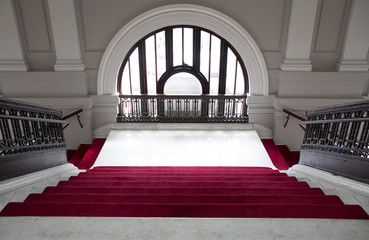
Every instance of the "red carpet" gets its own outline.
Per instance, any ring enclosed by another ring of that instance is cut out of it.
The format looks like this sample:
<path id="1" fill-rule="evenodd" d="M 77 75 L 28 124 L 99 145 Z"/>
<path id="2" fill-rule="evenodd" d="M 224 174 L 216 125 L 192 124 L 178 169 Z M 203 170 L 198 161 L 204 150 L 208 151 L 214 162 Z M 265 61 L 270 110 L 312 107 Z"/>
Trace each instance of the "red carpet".
<path id="1" fill-rule="evenodd" d="M 78 165 L 78 168 L 81 169 L 88 169 L 92 167 L 96 160 L 106 140 L 105 138 L 95 138 L 92 142 L 90 146 L 88 148 L 82 159 Z"/>
<path id="2" fill-rule="evenodd" d="M 90 216 L 113 217 L 221 217 L 264 218 L 324 218 L 347 219 L 369 219 L 369 217 L 359 205 L 344 205 L 337 196 L 326 196 L 319 188 L 311 188 L 304 182 L 298 182 L 295 178 L 268 168 L 254 167 L 98 167 L 73 177 L 66 181 L 62 181 L 55 187 L 47 187 L 42 194 L 32 194 L 22 203 L 9 203 L 0 214 L 0 216 Z"/>
<path id="3" fill-rule="evenodd" d="M 81 161 L 83 157 L 87 151 L 90 145 L 91 144 L 81 144 L 77 150 L 76 151 L 71 158 L 69 162 L 70 163 L 78 167 L 78 166 Z"/>
<path id="4" fill-rule="evenodd" d="M 285 170 L 289 169 L 289 167 L 287 163 L 277 146 L 274 142 L 273 139 L 261 139 L 262 142 L 267 152 L 275 167 L 280 170 Z"/>
<path id="5" fill-rule="evenodd" d="M 67 149 L 67 157 L 68 163 L 70 161 L 73 156 L 76 152 L 78 150 L 71 149 Z"/>
<path id="6" fill-rule="evenodd" d="M 299 160 L 300 152 L 298 151 L 290 151 L 288 147 L 289 146 L 283 145 L 277 145 L 278 150 L 279 150 L 286 162 L 289 167 L 291 167 L 296 164 L 298 164 Z"/>

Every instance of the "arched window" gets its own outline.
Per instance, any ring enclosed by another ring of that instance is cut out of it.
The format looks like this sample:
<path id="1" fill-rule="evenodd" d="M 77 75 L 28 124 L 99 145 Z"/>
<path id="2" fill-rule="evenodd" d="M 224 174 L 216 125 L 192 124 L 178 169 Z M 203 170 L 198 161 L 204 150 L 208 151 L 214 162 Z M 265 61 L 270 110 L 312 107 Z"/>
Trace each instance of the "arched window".
<path id="1" fill-rule="evenodd" d="M 208 30 L 199 27 L 191 26 L 171 26 L 154 32 L 143 38 L 135 44 L 124 59 L 118 75 L 118 93 L 126 95 L 149 94 L 163 94 L 167 88 L 172 89 L 167 93 L 181 95 L 194 94 L 190 85 L 195 86 L 194 79 L 196 79 L 201 86 L 201 94 L 209 94 L 213 95 L 224 94 L 247 94 L 249 86 L 247 72 L 243 62 L 236 50 L 224 39 L 218 35 Z M 166 86 L 168 83 L 170 87 Z"/>
<path id="2" fill-rule="evenodd" d="M 194 122 L 202 122 L 206 121 L 217 122 L 248 122 L 246 99 L 249 88 L 248 77 L 245 65 L 236 50 L 224 39 L 211 31 L 196 26 L 170 26 L 156 31 L 139 40 L 128 52 L 123 61 L 118 74 L 117 89 L 120 95 L 120 103 L 117 121 Z"/>

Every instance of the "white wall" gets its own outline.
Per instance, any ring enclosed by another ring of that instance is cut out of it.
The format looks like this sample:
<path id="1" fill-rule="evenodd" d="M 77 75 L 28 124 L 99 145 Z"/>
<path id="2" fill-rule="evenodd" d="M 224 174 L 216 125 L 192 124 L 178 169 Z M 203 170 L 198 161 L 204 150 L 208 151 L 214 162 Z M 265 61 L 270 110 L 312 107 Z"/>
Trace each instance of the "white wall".
<path id="1" fill-rule="evenodd" d="M 71 118 L 71 125 L 65 130 L 68 147 L 75 148 L 81 143 L 91 142 L 93 130 L 115 121 L 117 96 L 97 96 L 97 81 L 98 69 L 105 49 L 116 33 L 133 18 L 151 9 L 170 4 L 196 4 L 214 9 L 230 17 L 247 30 L 260 48 L 266 63 L 269 75 L 269 96 L 250 96 L 248 100 L 250 121 L 259 123 L 273 130 L 276 143 L 285 144 L 297 150 L 302 139 L 302 130 L 297 126 L 298 121 L 291 119 L 287 127 L 283 128 L 286 116 L 281 109 L 285 107 L 301 112 L 316 107 L 359 100 L 368 97 L 369 72 L 340 73 L 334 69 L 341 55 L 351 8 L 352 0 L 321 0 L 318 4 L 310 56 L 313 72 L 284 72 L 279 69 L 285 52 L 292 0 L 181 0 L 138 0 L 132 1 L 110 0 L 74 0 L 82 55 L 87 70 L 79 72 L 53 72 L 56 56 L 49 10 L 47 0 L 14 0 L 15 13 L 17 18 L 21 42 L 25 56 L 30 66 L 30 72 L 0 72 L 0 95 L 41 104 L 62 110 L 66 114 L 75 109 L 83 108 L 82 119 L 84 129 L 79 128 L 77 120 Z M 369 53 L 368 48 L 362 51 Z"/>

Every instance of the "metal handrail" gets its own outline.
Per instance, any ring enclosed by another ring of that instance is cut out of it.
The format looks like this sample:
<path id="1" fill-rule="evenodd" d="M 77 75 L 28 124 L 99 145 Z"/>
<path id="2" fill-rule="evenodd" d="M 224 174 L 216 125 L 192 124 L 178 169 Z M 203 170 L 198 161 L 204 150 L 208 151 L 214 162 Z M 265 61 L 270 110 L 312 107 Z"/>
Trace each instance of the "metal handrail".
<path id="1" fill-rule="evenodd" d="M 227 99 L 232 98 L 243 98 L 241 97 L 247 98 L 247 95 L 243 94 L 219 94 L 215 95 L 209 94 L 187 95 L 177 95 L 157 94 L 144 94 L 128 95 L 123 94 L 119 95 L 119 98 L 137 98 L 148 99 L 153 98 L 164 99 L 168 99 L 173 98 L 171 99 L 179 98 L 183 99 L 200 98 L 206 99 L 207 98 Z"/>
<path id="2" fill-rule="evenodd" d="M 77 116 L 77 119 L 81 128 L 83 128 L 82 122 L 81 122 L 80 118 L 79 113 L 83 112 L 83 109 L 79 109 L 63 117 L 62 120 L 65 120 L 70 118 L 74 116 Z M 64 129 L 69 126 L 69 122 L 67 122 L 65 126 L 62 128 Z"/>
<path id="3" fill-rule="evenodd" d="M 298 115 L 295 113 L 285 108 L 283 108 L 283 112 L 288 114 L 289 115 L 293 116 L 294 117 L 299 120 L 304 121 L 308 120 L 307 119 Z"/>
<path id="4" fill-rule="evenodd" d="M 356 122 L 369 121 L 369 118 L 352 118 L 350 119 L 335 119 L 317 120 L 312 120 L 300 122 L 300 124 L 304 125 L 311 124 L 328 123 L 348 122 Z"/>
<path id="5" fill-rule="evenodd" d="M 302 117 L 291 111 L 285 108 L 283 108 L 283 112 L 288 114 L 286 118 L 286 121 L 284 125 L 284 127 L 285 129 L 289 121 L 290 117 L 290 116 L 294 117 L 299 120 L 304 121 L 308 120 L 307 119 Z M 305 132 L 305 128 L 299 124 L 299 125 Z"/>
<path id="6" fill-rule="evenodd" d="M 20 116 L 6 115 L 0 114 L 0 118 L 7 119 L 21 120 L 30 121 L 42 122 L 59 123 L 63 124 L 70 123 L 67 121 L 52 119 L 38 118 L 30 117 L 24 117 Z"/>

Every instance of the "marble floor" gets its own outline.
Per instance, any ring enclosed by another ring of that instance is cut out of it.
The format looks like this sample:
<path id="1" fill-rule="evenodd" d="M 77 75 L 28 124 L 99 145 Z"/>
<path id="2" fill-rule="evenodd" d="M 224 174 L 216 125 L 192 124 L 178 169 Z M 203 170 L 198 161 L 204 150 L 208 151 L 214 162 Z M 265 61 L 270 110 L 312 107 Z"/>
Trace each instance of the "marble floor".
<path id="1" fill-rule="evenodd" d="M 251 239 L 255 240 L 262 239 L 297 239 L 301 240 L 328 239 L 337 240 L 344 239 L 367 240 L 369 235 L 369 221 L 361 220 L 313 219 L 277 219 L 227 218 L 221 219 L 166 218 L 83 218 L 79 217 L 69 218 L 35 217 L 8 217 L 4 218 L 0 218 L 0 239 L 15 240 L 25 239 L 29 240 L 50 239 L 84 239 L 88 240 L 99 239 L 107 239 L 168 240 L 193 240 L 197 239 L 202 240 L 214 240 L 227 239 L 231 240 L 246 239 Z"/>
<path id="2" fill-rule="evenodd" d="M 260 139 L 255 131 L 219 131 L 185 130 L 162 130 L 158 131 L 154 130 L 112 130 L 109 135 L 93 167 L 100 166 L 255 166 L 275 168 L 270 159 Z"/>

